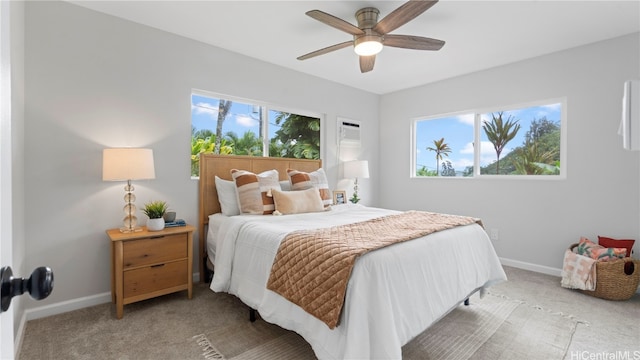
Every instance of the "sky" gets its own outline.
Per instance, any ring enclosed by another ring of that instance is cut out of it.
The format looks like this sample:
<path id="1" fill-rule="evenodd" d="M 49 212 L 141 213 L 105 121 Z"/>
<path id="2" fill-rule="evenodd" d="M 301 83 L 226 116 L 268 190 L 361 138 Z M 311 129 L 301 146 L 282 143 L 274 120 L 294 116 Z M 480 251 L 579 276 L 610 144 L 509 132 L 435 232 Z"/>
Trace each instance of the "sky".
<path id="1" fill-rule="evenodd" d="M 223 133 L 230 131 L 235 132 L 240 138 L 247 131 L 251 131 L 257 134 L 259 131 L 259 121 L 260 110 L 253 106 L 245 103 L 233 102 L 229 112 L 223 125 Z M 208 97 L 196 95 L 192 95 L 192 110 L 191 108 L 192 124 L 197 130 L 210 129 L 215 133 L 217 120 L 219 100 Z"/>
<path id="2" fill-rule="evenodd" d="M 435 170 L 436 166 L 435 152 L 427 150 L 427 147 L 435 147 L 433 141 L 444 137 L 446 142 L 452 150 L 448 157 L 444 157 L 444 161 L 449 160 L 456 171 L 463 171 L 468 166 L 473 166 L 474 119 L 475 117 L 473 113 L 450 116 L 443 116 L 416 121 L 416 169 L 426 166 L 428 170 Z M 525 135 L 529 129 L 533 119 L 538 120 L 544 117 L 551 121 L 555 121 L 560 125 L 561 115 L 561 103 L 554 103 L 547 105 L 542 105 L 503 111 L 503 120 L 506 121 L 511 116 L 520 123 L 521 128 L 514 139 L 509 142 L 501 154 L 501 158 L 505 156 L 515 148 L 522 145 L 525 139 Z M 487 138 L 480 124 L 480 141 L 481 145 L 480 158 L 480 165 L 485 166 L 496 161 L 496 154 L 492 144 Z M 481 121 L 486 120 L 490 121 L 493 113 L 481 113 Z"/>

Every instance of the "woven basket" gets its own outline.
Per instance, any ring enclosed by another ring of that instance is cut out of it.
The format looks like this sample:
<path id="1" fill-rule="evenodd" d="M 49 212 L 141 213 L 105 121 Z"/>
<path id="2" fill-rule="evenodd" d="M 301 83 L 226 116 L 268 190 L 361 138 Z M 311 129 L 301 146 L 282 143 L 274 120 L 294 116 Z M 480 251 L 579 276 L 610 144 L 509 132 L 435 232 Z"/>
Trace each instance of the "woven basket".
<path id="1" fill-rule="evenodd" d="M 640 282 L 640 260 L 629 257 L 612 261 L 596 261 L 596 288 L 594 291 L 580 290 L 584 293 L 595 297 L 610 300 L 628 300 L 634 295 Z M 632 263 L 627 265 L 629 274 L 625 273 L 625 263 Z M 573 244 L 569 249 L 572 250 L 579 244 Z"/>

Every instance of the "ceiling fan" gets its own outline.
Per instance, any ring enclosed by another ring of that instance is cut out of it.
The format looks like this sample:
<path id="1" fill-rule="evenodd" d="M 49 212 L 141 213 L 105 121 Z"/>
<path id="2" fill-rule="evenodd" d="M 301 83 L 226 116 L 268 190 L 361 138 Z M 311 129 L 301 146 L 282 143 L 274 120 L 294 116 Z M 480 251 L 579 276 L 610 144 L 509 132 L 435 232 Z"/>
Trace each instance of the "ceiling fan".
<path id="1" fill-rule="evenodd" d="M 382 50 L 383 45 L 402 48 L 422 50 L 439 50 L 446 43 L 442 40 L 410 35 L 394 35 L 389 33 L 420 15 L 438 2 L 438 0 L 425 1 L 421 0 L 411 0 L 400 6 L 378 22 L 379 9 L 368 7 L 358 10 L 355 15 L 358 25 L 357 27 L 346 21 L 319 10 L 311 10 L 305 14 L 323 23 L 354 36 L 352 40 L 337 44 L 299 56 L 297 60 L 304 60 L 321 55 L 353 45 L 355 53 L 359 55 L 360 68 L 362 73 L 371 71 L 374 66 L 376 54 Z"/>

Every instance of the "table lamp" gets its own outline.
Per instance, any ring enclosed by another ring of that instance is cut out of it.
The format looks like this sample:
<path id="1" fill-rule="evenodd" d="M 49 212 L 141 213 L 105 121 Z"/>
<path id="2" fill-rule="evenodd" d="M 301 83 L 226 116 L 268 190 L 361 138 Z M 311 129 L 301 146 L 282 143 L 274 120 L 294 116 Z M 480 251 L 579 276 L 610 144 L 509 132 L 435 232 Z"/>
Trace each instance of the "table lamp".
<path id="1" fill-rule="evenodd" d="M 354 178 L 354 191 L 353 196 L 349 199 L 353 204 L 357 203 L 361 200 L 358 196 L 358 178 L 369 178 L 369 174 L 368 161 L 364 160 L 355 160 L 355 161 L 344 162 L 344 174 L 345 178 Z"/>
<path id="2" fill-rule="evenodd" d="M 103 181 L 127 181 L 124 198 L 125 204 L 123 210 L 125 214 L 123 221 L 123 225 L 120 229 L 121 232 L 132 232 L 141 231 L 141 228 L 137 226 L 137 222 L 134 189 L 131 180 L 155 179 L 155 172 L 153 154 L 152 149 L 136 148 L 111 148 L 103 150 Z"/>

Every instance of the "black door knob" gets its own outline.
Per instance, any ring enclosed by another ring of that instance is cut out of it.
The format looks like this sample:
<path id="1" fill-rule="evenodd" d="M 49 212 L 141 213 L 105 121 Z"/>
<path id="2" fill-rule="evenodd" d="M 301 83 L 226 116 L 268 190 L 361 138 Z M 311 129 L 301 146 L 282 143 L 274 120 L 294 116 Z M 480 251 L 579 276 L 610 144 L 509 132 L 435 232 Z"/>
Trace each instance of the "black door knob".
<path id="1" fill-rule="evenodd" d="M 49 296 L 53 288 L 53 271 L 47 267 L 39 267 L 34 270 L 28 279 L 18 278 L 14 278 L 10 267 L 4 267 L 0 270 L 1 286 L 1 312 L 7 311 L 14 296 L 21 295 L 25 292 L 29 292 L 31 297 L 37 300 L 41 300 Z"/>

